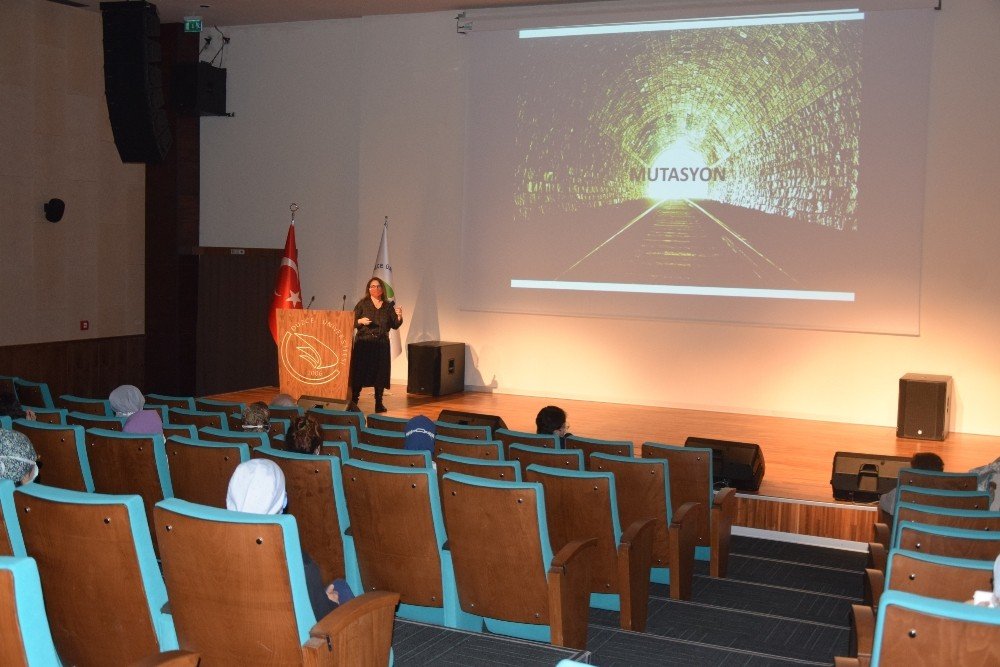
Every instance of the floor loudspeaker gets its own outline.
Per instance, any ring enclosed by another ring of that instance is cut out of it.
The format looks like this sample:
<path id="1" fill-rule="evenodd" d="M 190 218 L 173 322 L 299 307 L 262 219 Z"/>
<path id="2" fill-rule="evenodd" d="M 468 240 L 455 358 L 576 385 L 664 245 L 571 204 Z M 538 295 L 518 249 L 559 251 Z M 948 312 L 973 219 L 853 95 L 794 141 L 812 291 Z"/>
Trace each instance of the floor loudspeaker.
<path id="1" fill-rule="evenodd" d="M 931 440 L 944 440 L 949 432 L 950 407 L 953 384 L 951 376 L 913 374 L 905 374 L 899 381 L 899 393 L 896 437 Z"/>
<path id="2" fill-rule="evenodd" d="M 426 394 L 437 396 L 460 392 L 464 391 L 465 344 L 461 343 L 437 341 L 418 342 L 407 345 L 408 357 L 408 376 L 407 393 Z"/>
<path id="3" fill-rule="evenodd" d="M 713 485 L 718 488 L 730 486 L 739 490 L 755 492 L 759 489 L 765 470 L 763 454 L 758 444 L 694 437 L 688 437 L 685 442 L 685 447 L 703 447 L 712 449 L 712 457 Z"/>
<path id="4" fill-rule="evenodd" d="M 493 432 L 499 428 L 506 428 L 506 424 L 502 418 L 496 415 L 457 411 L 444 409 L 440 412 L 437 421 L 451 423 L 460 425 L 481 426 L 489 426 Z"/>
<path id="5" fill-rule="evenodd" d="M 171 132 L 165 110 L 161 69 L 160 24 L 156 7 L 148 2 L 102 2 L 105 90 L 109 116 L 115 143 L 122 161 L 128 163 L 159 163 L 166 155 L 172 143 Z"/>
<path id="6" fill-rule="evenodd" d="M 910 466 L 910 457 L 846 452 L 836 452 L 834 457 L 831 482 L 834 499 L 858 502 L 872 502 L 878 500 L 881 495 L 896 487 L 900 470 Z"/>

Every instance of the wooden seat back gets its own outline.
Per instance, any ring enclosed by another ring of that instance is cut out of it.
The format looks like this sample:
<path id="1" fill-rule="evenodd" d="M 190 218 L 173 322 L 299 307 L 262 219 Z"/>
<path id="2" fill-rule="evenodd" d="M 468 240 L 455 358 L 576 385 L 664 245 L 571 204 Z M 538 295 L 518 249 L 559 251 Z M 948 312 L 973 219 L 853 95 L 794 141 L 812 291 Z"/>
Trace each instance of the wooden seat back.
<path id="1" fill-rule="evenodd" d="M 25 557 L 0 557 L 0 653 L 7 667 L 30 667 L 34 665 L 60 665 L 52 638 L 44 604 L 37 566 L 33 559 Z"/>
<path id="2" fill-rule="evenodd" d="M 194 410 L 196 406 L 193 397 L 181 396 L 173 396 L 154 393 L 149 393 L 145 396 L 147 404 L 158 405 L 163 405 L 169 408 L 178 408 L 190 410 Z"/>
<path id="3" fill-rule="evenodd" d="M 366 416 L 367 428 L 376 430 L 405 433 L 406 426 L 408 418 L 393 417 L 377 413 L 373 413 Z"/>
<path id="4" fill-rule="evenodd" d="M 211 427 L 221 429 L 229 429 L 228 422 L 225 412 L 211 412 L 178 408 L 170 408 L 168 412 L 168 420 L 170 424 L 181 425 L 192 425 L 199 429 L 206 427 Z"/>
<path id="5" fill-rule="evenodd" d="M 87 451 L 95 492 L 114 495 L 135 494 L 141 497 L 145 508 L 147 525 L 151 525 L 153 506 L 161 500 L 173 496 L 167 466 L 163 436 L 125 434 L 101 429 L 86 430 Z"/>
<path id="6" fill-rule="evenodd" d="M 552 449 L 544 447 L 536 447 L 519 444 L 512 444 L 508 450 L 508 459 L 519 462 L 522 470 L 526 470 L 528 466 L 535 464 L 542 466 L 580 471 L 584 469 L 584 456 L 582 450 L 558 449 Z"/>
<path id="7" fill-rule="evenodd" d="M 277 463 L 284 473 L 288 505 L 285 512 L 296 518 L 302 547 L 318 565 L 326 582 L 339 578 L 347 578 L 343 534 L 349 524 L 343 493 L 339 460 L 332 457 L 307 455 L 277 450 L 269 447 L 261 447 L 253 450 L 251 454 L 252 458 L 268 458 Z"/>
<path id="8" fill-rule="evenodd" d="M 1000 533 L 993 531 L 973 530 L 918 524 L 905 521 L 899 522 L 897 548 L 922 553 L 974 560 L 993 560 L 1000 552 Z"/>
<path id="9" fill-rule="evenodd" d="M 398 431 L 386 431 L 369 428 L 362 428 L 358 434 L 358 440 L 359 444 L 369 445 L 386 448 L 391 448 L 399 450 L 403 450 L 405 437 L 403 433 Z"/>
<path id="10" fill-rule="evenodd" d="M 330 410 L 318 408 L 313 408 L 306 411 L 306 416 L 310 417 L 316 422 L 321 425 L 329 425 L 352 426 L 359 432 L 366 426 L 363 414 L 359 412 L 335 410 Z"/>
<path id="11" fill-rule="evenodd" d="M 228 401 L 198 397 L 194 398 L 195 410 L 207 412 L 221 412 L 227 415 L 236 414 L 242 416 L 242 412 L 246 409 L 246 403 L 235 401 Z"/>
<path id="12" fill-rule="evenodd" d="M 492 440 L 492 428 L 488 425 L 457 424 L 438 420 L 435 424 L 435 434 L 448 437 L 469 440 Z"/>
<path id="13" fill-rule="evenodd" d="M 895 529 L 892 547 L 899 538 L 899 527 L 905 522 L 910 522 L 924 526 L 936 526 L 967 530 L 986 531 L 1000 531 L 1000 512 L 993 512 L 977 510 L 956 510 L 945 508 L 907 504 L 897 504 L 894 525 Z"/>
<path id="14" fill-rule="evenodd" d="M 968 510 L 987 510 L 989 506 L 989 493 L 985 491 L 954 491 L 917 487 L 900 486 L 897 492 L 897 503 L 907 503 L 946 508 Z"/>
<path id="15" fill-rule="evenodd" d="M 123 431 L 126 418 L 113 416 L 104 416 L 75 411 L 67 413 L 65 422 L 69 425 L 78 425 L 85 429 L 94 428 L 98 428 L 117 431 Z"/>
<path id="16" fill-rule="evenodd" d="M 481 440 L 450 437 L 436 431 L 434 441 L 434 457 L 438 458 L 442 454 L 449 454 L 461 457 L 495 461 L 500 461 L 503 449 L 501 442 L 496 440 Z"/>
<path id="17" fill-rule="evenodd" d="M 61 425 L 67 424 L 67 418 L 68 412 L 62 408 L 49 408 L 29 407 L 35 414 L 36 421 L 43 423 Z M 27 404 L 23 404 L 27 407 Z"/>
<path id="18" fill-rule="evenodd" d="M 191 502 L 225 509 L 228 485 L 234 471 L 241 462 L 249 460 L 250 450 L 248 445 L 241 443 L 216 443 L 181 437 L 170 437 L 165 444 L 166 454 L 174 497 Z"/>
<path id="19" fill-rule="evenodd" d="M 459 456 L 448 453 L 442 453 L 436 460 L 436 467 L 439 481 L 446 474 L 450 472 L 500 481 L 522 481 L 520 464 L 512 461 L 500 461 Z"/>
<path id="20" fill-rule="evenodd" d="M 900 471 L 898 479 L 898 486 L 912 486 L 947 490 L 966 491 L 977 491 L 977 475 L 970 473 L 951 473 L 905 468 Z"/>
<path id="21" fill-rule="evenodd" d="M 708 503 L 710 508 L 713 488 L 712 450 L 707 448 L 667 446 L 658 443 L 646 442 L 641 446 L 641 455 L 643 459 L 666 459 L 669 463 L 671 506 L 677 508 L 688 502 Z M 710 530 L 711 512 L 709 512 L 709 520 L 700 525 L 697 532 L 697 544 L 701 547 L 710 547 Z"/>
<path id="22" fill-rule="evenodd" d="M 590 455 L 597 452 L 626 457 L 634 456 L 634 444 L 630 441 L 604 440 L 567 434 L 564 444 L 565 448 L 582 450 L 584 454 L 585 469 L 590 470 Z"/>
<path id="23" fill-rule="evenodd" d="M 291 420 L 304 415 L 304 408 L 297 406 L 281 406 L 271 405 L 269 406 L 270 417 Z"/>
<path id="24" fill-rule="evenodd" d="M 493 439 L 502 442 L 504 451 L 503 460 L 509 460 L 509 446 L 516 443 L 537 447 L 558 448 L 559 444 L 558 436 L 550 434 L 538 434 L 512 430 L 504 428 L 494 429 Z"/>
<path id="25" fill-rule="evenodd" d="M 163 423 L 163 434 L 165 438 L 177 436 L 178 437 L 183 437 L 196 438 L 198 435 L 198 430 L 195 425 L 187 424 L 175 424 Z"/>
<path id="26" fill-rule="evenodd" d="M 50 486 L 86 492 L 95 490 L 85 447 L 85 432 L 83 427 L 79 426 L 41 424 L 31 421 L 19 420 L 13 424 L 14 429 L 24 434 L 32 442 L 40 463 L 39 481 Z"/>
<path id="27" fill-rule="evenodd" d="M 51 392 L 46 382 L 33 382 L 18 377 L 14 377 L 13 382 L 18 400 L 23 406 L 28 406 L 33 408 L 52 409 L 56 407 L 52 399 Z"/>
<path id="28" fill-rule="evenodd" d="M 320 427 L 322 435 L 324 441 L 342 441 L 347 443 L 352 448 L 358 444 L 358 430 L 355 426 L 347 425 L 321 424 Z"/>
<path id="29" fill-rule="evenodd" d="M 399 593 L 401 602 L 426 607 L 442 607 L 444 598 L 440 552 L 445 540 L 436 480 L 432 471 L 425 469 L 413 470 L 370 463 L 353 459 L 343 465 L 344 491 L 361 577 L 365 590 L 387 590 Z"/>
<path id="30" fill-rule="evenodd" d="M 286 515 L 262 516 L 203 507 L 175 499 L 163 502 L 156 510 L 156 529 L 163 544 L 163 569 L 179 641 L 184 647 L 201 653 L 204 664 L 241 665 L 315 665 L 388 664 L 393 610 L 399 597 L 390 593 L 365 594 L 341 606 L 322 619 L 315 619 L 309 601 L 295 519 Z"/>
<path id="31" fill-rule="evenodd" d="M 234 431 L 209 427 L 198 429 L 197 435 L 197 439 L 221 443 L 236 444 L 243 443 L 252 448 L 263 446 L 270 446 L 271 442 L 268 434 L 260 431 Z"/>
<path id="32" fill-rule="evenodd" d="M 887 590 L 896 590 L 934 598 L 964 602 L 971 599 L 973 590 L 992 590 L 993 561 L 977 561 L 953 558 L 947 558 L 899 550 L 893 550 L 889 555 L 885 581 Z"/>
<path id="33" fill-rule="evenodd" d="M 87 398 L 68 394 L 64 394 L 59 396 L 56 402 L 59 407 L 64 408 L 69 412 L 78 412 L 97 416 L 112 417 L 114 413 L 111 408 L 110 403 L 107 399 L 101 399 Z"/>
<path id="34" fill-rule="evenodd" d="M 394 448 L 381 447 L 363 444 L 359 444 L 351 452 L 351 458 L 362 461 L 384 465 L 411 468 L 431 468 L 431 457 L 429 452 L 422 450 L 406 450 Z"/>
<path id="35" fill-rule="evenodd" d="M 54 642 L 64 664 L 97 665 L 130 664 L 160 651 L 178 648 L 169 621 L 161 612 L 166 594 L 156 563 L 141 501 L 137 496 L 109 496 L 76 492 L 37 485 L 26 485 L 15 497 L 26 549 L 37 562 Z M 157 632 L 158 626 L 167 633 L 161 640 Z"/>

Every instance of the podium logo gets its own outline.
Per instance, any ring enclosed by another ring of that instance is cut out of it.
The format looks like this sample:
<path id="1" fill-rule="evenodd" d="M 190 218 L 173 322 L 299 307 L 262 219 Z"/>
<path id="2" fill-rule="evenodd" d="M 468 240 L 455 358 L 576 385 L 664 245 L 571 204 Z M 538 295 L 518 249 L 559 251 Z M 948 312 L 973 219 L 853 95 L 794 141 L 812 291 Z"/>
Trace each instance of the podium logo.
<path id="1" fill-rule="evenodd" d="M 338 377 L 341 373 L 340 358 L 337 352 L 313 335 L 288 331 L 284 335 L 280 349 L 280 362 L 287 371 L 298 380 L 307 384 L 324 384 Z"/>

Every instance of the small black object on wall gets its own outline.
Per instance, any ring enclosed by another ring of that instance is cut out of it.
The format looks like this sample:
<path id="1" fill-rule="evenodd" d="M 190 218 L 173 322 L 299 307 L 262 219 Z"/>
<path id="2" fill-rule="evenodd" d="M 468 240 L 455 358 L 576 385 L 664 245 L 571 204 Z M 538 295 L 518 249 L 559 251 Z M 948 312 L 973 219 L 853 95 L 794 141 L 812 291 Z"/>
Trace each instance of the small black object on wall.
<path id="1" fill-rule="evenodd" d="M 65 202 L 58 198 L 53 198 L 43 204 L 43 209 L 46 221 L 53 223 L 57 223 L 63 218 L 65 210 Z"/>
<path id="2" fill-rule="evenodd" d="M 765 470 L 765 464 L 763 454 L 758 444 L 696 437 L 688 437 L 685 442 L 685 447 L 703 447 L 712 449 L 713 485 L 717 488 L 728 486 L 741 490 L 755 492 L 759 489 Z"/>

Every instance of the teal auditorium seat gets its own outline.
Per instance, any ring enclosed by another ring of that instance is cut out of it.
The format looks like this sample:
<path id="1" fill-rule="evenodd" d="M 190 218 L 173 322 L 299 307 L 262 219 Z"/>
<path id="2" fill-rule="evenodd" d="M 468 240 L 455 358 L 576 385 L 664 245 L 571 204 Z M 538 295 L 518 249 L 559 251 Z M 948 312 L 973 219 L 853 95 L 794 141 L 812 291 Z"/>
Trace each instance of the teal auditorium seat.
<path id="1" fill-rule="evenodd" d="M 302 546 L 318 565 L 326 582 L 343 577 L 355 592 L 361 590 L 357 561 L 346 504 L 340 459 L 334 456 L 302 454 L 268 447 L 258 447 L 251 452 L 252 458 L 269 458 L 283 470 L 288 498 L 287 512 L 297 519 Z"/>
<path id="2" fill-rule="evenodd" d="M 520 463 L 522 470 L 526 470 L 531 464 L 537 464 L 542 466 L 581 471 L 584 470 L 584 454 L 582 450 L 564 449 L 554 449 L 546 447 L 538 447 L 516 443 L 509 446 L 507 454 L 508 460 L 516 461 Z"/>
<path id="3" fill-rule="evenodd" d="M 906 502 L 921 505 L 940 507 L 948 507 L 954 509 L 966 509 L 985 510 L 989 509 L 989 493 L 985 491 L 958 491 L 919 487 L 903 486 L 898 488 L 896 496 L 896 503 Z"/>
<path id="4" fill-rule="evenodd" d="M 157 504 L 156 528 L 162 547 L 163 570 L 179 641 L 187 648 L 201 653 L 205 664 L 261 665 L 268 664 L 345 665 L 390 665 L 393 612 L 399 596 L 384 591 L 361 595 L 333 610 L 322 619 L 315 618 L 308 596 L 296 518 L 288 515 L 263 515 L 228 511 L 172 499 Z"/>
<path id="5" fill-rule="evenodd" d="M 541 483 L 545 491 L 547 524 L 553 548 L 557 550 L 576 539 L 596 537 L 592 570 L 590 606 L 619 612 L 621 629 L 644 633 L 646 626 L 653 539 L 656 520 L 652 518 L 638 519 L 623 532 L 620 523 L 614 474 L 607 472 L 592 472 L 549 467 L 532 464 L 525 469 L 525 481 Z"/>
<path id="6" fill-rule="evenodd" d="M 37 561 L 54 643 L 64 664 L 99 665 L 126 665 L 160 652 L 178 649 L 171 615 L 163 611 L 167 597 L 155 556 L 141 497 L 134 495 L 111 495 L 63 490 L 36 483 L 22 486 L 14 496 L 27 553 Z"/>
<path id="7" fill-rule="evenodd" d="M 154 393 L 147 393 L 145 397 L 147 404 L 157 404 L 166 406 L 169 408 L 181 408 L 191 410 L 195 409 L 194 397 L 182 396 L 173 396 Z"/>
<path id="8" fill-rule="evenodd" d="M 343 441 L 329 440 L 324 440 L 321 445 L 321 449 L 320 454 L 328 456 L 336 456 L 343 462 L 352 457 L 349 444 Z M 283 437 L 282 442 L 283 445 Z"/>
<path id="9" fill-rule="evenodd" d="M 902 468 L 898 477 L 898 486 L 912 486 L 952 490 L 971 491 L 977 490 L 977 475 L 973 473 L 961 473 L 934 471 L 909 468 Z"/>
<path id="10" fill-rule="evenodd" d="M 503 442 L 504 456 L 505 461 L 510 457 L 508 452 L 510 445 L 517 443 L 537 447 L 558 448 L 560 445 L 558 436 L 551 434 L 538 434 L 512 430 L 504 428 L 494 430 L 493 439 Z"/>
<path id="11" fill-rule="evenodd" d="M 324 441 L 345 441 L 352 448 L 358 444 L 358 428 L 351 425 L 320 424 L 321 433 Z"/>
<path id="12" fill-rule="evenodd" d="M 358 440 L 359 444 L 369 445 L 386 448 L 392 448 L 403 451 L 405 442 L 405 436 L 402 432 L 394 431 L 380 430 L 366 427 L 359 430 L 358 435 Z"/>
<path id="13" fill-rule="evenodd" d="M 630 457 L 634 456 L 634 443 L 630 441 L 597 439 L 568 434 L 565 439 L 564 445 L 568 449 L 575 449 L 580 450 L 584 453 L 585 469 L 590 470 L 590 455 L 597 452 Z"/>
<path id="14" fill-rule="evenodd" d="M 354 459 L 343 464 L 344 489 L 363 590 L 391 590 L 400 594 L 399 617 L 455 628 L 478 631 L 482 630 L 482 620 L 477 616 L 462 612 L 459 604 L 450 552 L 445 547 L 447 538 L 442 517 L 437 479 L 430 467 L 417 469 L 371 463 Z"/>
<path id="15" fill-rule="evenodd" d="M 373 429 L 403 433 L 405 432 L 405 427 L 409 420 L 407 418 L 393 417 L 377 413 L 367 414 L 367 427 Z"/>
<path id="16" fill-rule="evenodd" d="M 580 649 L 586 648 L 592 559 L 596 539 L 576 540 L 553 555 L 546 522 L 544 490 L 539 483 L 501 482 L 448 472 L 442 479 L 441 496 L 461 609 L 468 613 L 479 615 L 490 632 Z"/>
<path id="17" fill-rule="evenodd" d="M 26 555 L 24 543 L 17 516 L 14 500 L 15 484 L 10 480 L 0 479 L 0 556 L 7 556 L 22 557 Z"/>
<path id="18" fill-rule="evenodd" d="M 271 446 L 271 439 L 268 433 L 260 431 L 248 431 L 223 429 L 215 427 L 207 427 L 198 428 L 198 438 L 204 440 L 228 443 L 246 443 L 251 449 L 262 446 Z"/>
<path id="19" fill-rule="evenodd" d="M 504 460 L 504 451 L 503 444 L 498 440 L 461 438 L 436 433 L 434 439 L 434 453 L 435 459 L 445 453 L 463 457 L 497 461 Z"/>
<path id="20" fill-rule="evenodd" d="M 488 425 L 481 425 L 459 424 L 439 420 L 435 422 L 435 434 L 443 436 L 468 440 L 484 440 L 489 441 L 493 440 L 492 428 Z"/>
<path id="21" fill-rule="evenodd" d="M 76 425 L 53 425 L 22 419 L 15 422 L 14 429 L 26 435 L 33 445 L 42 464 L 39 473 L 38 481 L 47 485 L 74 490 L 91 492 L 95 489 L 88 457 L 86 451 L 86 439 L 84 427 Z"/>
<path id="22" fill-rule="evenodd" d="M 282 406 L 270 405 L 268 406 L 271 418 L 280 418 L 290 420 L 304 415 L 304 409 L 298 406 Z"/>
<path id="23" fill-rule="evenodd" d="M 518 482 L 522 481 L 520 464 L 515 461 L 503 461 L 460 456 L 447 453 L 440 453 L 435 460 L 439 479 L 449 472 L 456 472 L 462 474 L 501 481 L 511 481 Z"/>
<path id="24" fill-rule="evenodd" d="M 976 560 L 994 559 L 1000 552 L 1000 531 L 976 529 L 964 529 L 922 524 L 909 521 L 898 522 L 898 537 L 894 546 L 903 549 L 943 556 Z"/>
<path id="25" fill-rule="evenodd" d="M 19 402 L 23 405 L 38 408 L 54 409 L 56 407 L 54 403 L 47 383 L 43 382 L 34 382 L 15 377 L 13 381 Z"/>
<path id="26" fill-rule="evenodd" d="M 92 428 L 99 428 L 118 431 L 123 431 L 126 418 L 117 416 L 107 416 L 97 415 L 90 413 L 72 411 L 67 414 L 66 419 L 66 424 L 80 426 L 85 429 Z"/>
<path id="27" fill-rule="evenodd" d="M 52 424 L 67 424 L 67 419 L 68 411 L 63 408 L 44 408 L 32 407 L 25 405 L 25 407 L 30 409 L 35 413 L 36 421 Z"/>
<path id="28" fill-rule="evenodd" d="M 319 408 L 312 408 L 306 411 L 306 416 L 312 417 L 315 421 L 321 425 L 345 425 L 352 426 L 359 431 L 366 426 L 365 418 L 363 413 L 354 411 L 335 410 Z"/>
<path id="29" fill-rule="evenodd" d="M 410 468 L 431 468 L 431 453 L 425 450 L 406 450 L 389 447 L 382 447 L 360 443 L 351 451 L 351 459 L 386 465 Z"/>
<path id="30" fill-rule="evenodd" d="M 77 412 L 106 417 L 110 417 L 115 416 L 108 399 L 99 399 L 83 397 L 67 394 L 63 394 L 58 397 L 57 401 L 59 406 L 66 409 L 71 412 Z"/>
<path id="31" fill-rule="evenodd" d="M 223 412 L 227 414 L 234 413 L 239 413 L 241 417 L 243 412 L 246 408 L 246 402 L 227 401 L 205 398 L 194 398 L 195 410 L 207 412 Z"/>
<path id="32" fill-rule="evenodd" d="M 0 561 L 0 610 L 0 653 L 7 665 L 25 665 L 29 667 L 48 667 L 60 664 L 51 635 L 36 564 L 33 558 L 1 556 Z"/>
<path id="33" fill-rule="evenodd" d="M 165 447 L 173 496 L 187 501 L 221 508 L 225 508 L 229 481 L 237 466 L 250 458 L 250 446 L 245 443 L 225 443 L 173 436 L 165 441 Z"/>
<path id="34" fill-rule="evenodd" d="M 199 429 L 206 427 L 211 427 L 228 430 L 229 426 L 228 420 L 225 413 L 221 411 L 215 412 L 177 408 L 170 408 L 168 411 L 168 419 L 167 423 L 174 425 L 192 425 Z"/>

